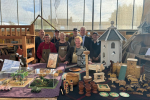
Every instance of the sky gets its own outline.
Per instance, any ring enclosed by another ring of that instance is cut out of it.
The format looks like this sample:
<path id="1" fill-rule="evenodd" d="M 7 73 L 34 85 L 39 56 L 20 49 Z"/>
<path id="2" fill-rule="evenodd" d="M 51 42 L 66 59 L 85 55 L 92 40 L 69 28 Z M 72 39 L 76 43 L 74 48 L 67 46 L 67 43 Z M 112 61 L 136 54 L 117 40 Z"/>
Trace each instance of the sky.
<path id="1" fill-rule="evenodd" d="M 50 5 L 50 0 L 43 0 L 43 16 L 46 20 L 50 14 L 50 8 L 52 8 L 52 18 L 55 19 L 56 17 L 59 19 L 66 19 L 67 17 L 67 0 L 52 0 L 52 7 Z M 19 24 L 31 24 L 31 23 L 34 19 L 34 4 L 33 0 L 18 0 L 18 5 L 19 5 L 18 9 L 19 15 Z M 1 7 L 2 11 L 0 14 L 2 13 L 2 22 L 5 23 L 12 21 L 12 22 L 17 24 L 17 0 L 1 0 Z M 82 22 L 83 20 L 83 14 L 84 0 L 68 0 L 68 18 L 72 17 L 73 21 L 76 22 Z M 102 21 L 108 21 L 109 17 L 110 18 L 112 11 L 113 13 L 115 9 L 116 11 L 117 0 L 102 0 L 102 10 L 101 8 L 102 17 L 101 15 Z M 85 0 L 85 22 L 91 22 L 92 20 L 92 2 L 93 0 Z M 94 18 L 94 22 L 99 22 L 100 20 L 100 0 L 94 0 Z M 41 10 L 40 4 L 41 6 L 41 0 L 35 0 L 35 16 L 39 15 Z M 133 1 L 131 0 L 118 0 L 119 5 L 120 5 L 127 4 L 125 5 L 133 4 Z M 136 5 L 141 6 L 143 5 L 143 0 L 135 0 Z M 58 1 L 58 2 L 60 1 L 60 3 L 56 11 L 55 8 L 54 4 Z M 0 20 L 1 22 L 1 18 Z"/>

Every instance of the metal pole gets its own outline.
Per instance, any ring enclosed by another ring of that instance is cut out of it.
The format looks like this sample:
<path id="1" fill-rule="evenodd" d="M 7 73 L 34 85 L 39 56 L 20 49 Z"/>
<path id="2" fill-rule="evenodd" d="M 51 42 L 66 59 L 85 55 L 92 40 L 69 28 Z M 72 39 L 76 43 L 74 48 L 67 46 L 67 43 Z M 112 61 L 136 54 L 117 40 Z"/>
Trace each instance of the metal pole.
<path id="1" fill-rule="evenodd" d="M 118 0 L 117 1 L 117 5 L 116 16 L 116 26 L 117 28 L 117 23 L 118 11 Z"/>
<path id="2" fill-rule="evenodd" d="M 67 1 L 67 30 L 68 28 L 68 0 Z"/>
<path id="3" fill-rule="evenodd" d="M 35 19 L 35 0 L 33 0 L 34 6 L 34 21 Z M 35 23 L 34 24 L 35 26 Z"/>
<path id="4" fill-rule="evenodd" d="M 101 10 L 102 4 L 102 0 L 100 0 L 100 28 L 98 29 L 101 29 Z"/>
<path id="5" fill-rule="evenodd" d="M 19 24 L 19 19 L 18 8 L 18 0 L 17 1 L 17 16 L 18 26 Z"/>
<path id="6" fill-rule="evenodd" d="M 84 0 L 84 4 L 83 13 L 83 25 L 84 27 L 85 15 L 85 0 Z"/>
<path id="7" fill-rule="evenodd" d="M 43 4 L 42 0 L 41 1 L 41 16 L 42 18 L 43 16 L 43 10 L 42 12 L 43 8 L 42 10 L 43 6 L 42 2 Z M 41 17 L 41 30 L 42 28 L 43 30 L 43 21 Z"/>
<path id="8" fill-rule="evenodd" d="M 142 23 L 144 12 L 144 8 L 145 0 L 143 0 L 143 8 L 141 21 L 140 23 Z"/>
<path id="9" fill-rule="evenodd" d="M 2 24 L 2 13 L 1 4 L 1 0 L 0 1 L 0 8 L 1 20 L 1 26 Z"/>
<path id="10" fill-rule="evenodd" d="M 92 5 L 93 3 L 92 8 L 92 30 L 93 32 L 94 22 L 94 0 L 93 0 Z"/>
<path id="11" fill-rule="evenodd" d="M 51 17 L 51 25 L 52 23 L 52 1 L 50 0 L 50 5 L 51 11 L 50 9 L 51 13 L 50 11 Z"/>
<path id="12" fill-rule="evenodd" d="M 133 9 L 132 20 L 132 28 L 133 30 L 133 26 L 134 18 L 134 12 L 135 0 L 133 0 Z"/>

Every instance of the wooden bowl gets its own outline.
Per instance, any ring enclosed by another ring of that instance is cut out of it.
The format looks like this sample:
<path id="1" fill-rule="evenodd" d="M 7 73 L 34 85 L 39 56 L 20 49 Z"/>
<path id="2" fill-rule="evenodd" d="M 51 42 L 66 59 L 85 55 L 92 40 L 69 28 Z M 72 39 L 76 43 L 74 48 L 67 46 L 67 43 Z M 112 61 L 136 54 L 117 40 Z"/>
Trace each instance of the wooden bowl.
<path id="1" fill-rule="evenodd" d="M 68 73 L 67 73 L 66 77 L 66 81 L 67 79 L 70 86 L 70 81 L 72 80 L 73 81 L 73 85 L 77 85 L 79 81 L 79 75 L 75 73 L 70 72 Z"/>

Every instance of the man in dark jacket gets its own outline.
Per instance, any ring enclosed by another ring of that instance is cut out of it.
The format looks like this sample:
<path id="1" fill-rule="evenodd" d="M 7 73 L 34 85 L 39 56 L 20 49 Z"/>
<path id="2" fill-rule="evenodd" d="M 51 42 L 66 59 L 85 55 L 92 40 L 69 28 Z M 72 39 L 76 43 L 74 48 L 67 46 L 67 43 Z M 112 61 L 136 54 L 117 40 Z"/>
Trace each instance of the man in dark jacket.
<path id="1" fill-rule="evenodd" d="M 36 62 L 38 62 L 39 64 L 40 60 L 37 56 L 37 50 L 39 46 L 40 43 L 44 41 L 44 37 L 45 33 L 44 30 L 40 30 L 39 33 L 39 37 L 38 35 L 35 39 L 35 50 L 36 58 Z"/>

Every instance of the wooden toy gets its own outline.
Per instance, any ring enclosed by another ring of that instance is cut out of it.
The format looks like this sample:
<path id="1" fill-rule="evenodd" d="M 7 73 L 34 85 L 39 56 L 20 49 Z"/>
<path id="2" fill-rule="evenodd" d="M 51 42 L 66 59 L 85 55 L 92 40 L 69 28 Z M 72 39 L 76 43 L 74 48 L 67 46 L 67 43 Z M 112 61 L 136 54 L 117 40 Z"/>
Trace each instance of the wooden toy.
<path id="1" fill-rule="evenodd" d="M 108 84 L 97 84 L 98 86 L 98 90 L 101 91 L 111 91 L 111 90 Z"/>
<path id="2" fill-rule="evenodd" d="M 111 86 L 112 88 L 116 88 L 116 87 L 113 83 Z"/>
<path id="3" fill-rule="evenodd" d="M 109 76 L 110 74 L 110 78 L 116 78 L 116 74 L 112 73 L 108 73 Z"/>
<path id="4" fill-rule="evenodd" d="M 125 91 L 127 90 L 123 87 L 120 87 L 119 90 Z"/>
<path id="5" fill-rule="evenodd" d="M 66 82 L 65 87 L 65 93 L 68 94 L 69 92 L 68 82 Z"/>
<path id="6" fill-rule="evenodd" d="M 133 94 L 142 95 L 143 95 L 143 93 L 137 92 L 133 92 Z"/>
<path id="7" fill-rule="evenodd" d="M 89 76 L 89 72 L 88 61 L 88 56 L 90 53 L 90 51 L 84 51 L 83 53 L 85 54 L 86 64 L 86 76 L 85 76 L 82 78 L 90 81 L 92 80 L 92 78 L 93 77 Z"/>
<path id="8" fill-rule="evenodd" d="M 145 86 L 148 87 L 149 86 L 148 83 L 146 83 L 142 86 L 145 87 Z"/>
<path id="9" fill-rule="evenodd" d="M 148 90 L 150 90 L 150 86 L 149 86 L 145 88 Z"/>
<path id="10" fill-rule="evenodd" d="M 73 81 L 71 79 L 70 84 L 70 91 L 73 91 Z"/>
<path id="11" fill-rule="evenodd" d="M 142 76 L 141 74 L 140 81 L 141 83 L 142 81 Z"/>
<path id="12" fill-rule="evenodd" d="M 93 91 L 91 92 L 95 93 L 99 93 L 97 91 L 98 87 L 97 84 L 94 84 L 92 85 Z"/>
<path id="13" fill-rule="evenodd" d="M 126 81 L 122 80 L 117 80 L 114 82 L 119 83 L 119 87 L 121 85 L 125 86 L 126 85 Z"/>
<path id="14" fill-rule="evenodd" d="M 145 73 L 143 76 L 143 80 L 145 81 Z"/>
<path id="15" fill-rule="evenodd" d="M 104 82 L 105 81 L 104 78 L 104 73 L 102 72 L 98 73 L 94 73 L 94 80 L 93 81 L 97 83 L 98 82 Z"/>
<path id="16" fill-rule="evenodd" d="M 136 88 L 140 88 L 140 85 L 138 84 L 134 84 L 132 85 Z"/>
<path id="17" fill-rule="evenodd" d="M 135 76 L 137 72 L 135 71 L 136 69 L 138 59 L 137 61 L 137 59 L 129 58 L 127 60 L 127 68 L 126 75 L 131 75 Z"/>
<path id="18" fill-rule="evenodd" d="M 128 86 L 127 91 L 129 91 L 133 92 L 135 90 L 130 87 L 129 88 Z"/>
<path id="19" fill-rule="evenodd" d="M 137 91 L 141 91 L 143 94 L 144 91 L 148 91 L 146 89 L 142 88 L 137 88 L 136 92 Z"/>
<path id="20" fill-rule="evenodd" d="M 84 94 L 83 88 L 84 90 L 84 85 L 83 84 L 79 84 L 79 94 Z"/>
<path id="21" fill-rule="evenodd" d="M 63 81 L 64 91 L 66 89 L 65 84 L 66 86 L 66 82 L 65 77 Z"/>
<path id="22" fill-rule="evenodd" d="M 150 94 L 146 94 L 148 98 L 149 96 L 150 98 Z"/>
<path id="23" fill-rule="evenodd" d="M 116 78 L 109 78 L 107 79 L 112 81 L 112 83 L 117 80 L 119 79 Z"/>
<path id="24" fill-rule="evenodd" d="M 87 86 L 85 87 L 86 91 L 86 96 L 91 96 L 91 87 Z"/>

